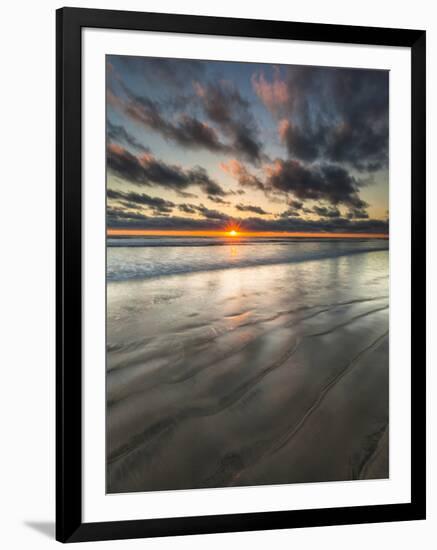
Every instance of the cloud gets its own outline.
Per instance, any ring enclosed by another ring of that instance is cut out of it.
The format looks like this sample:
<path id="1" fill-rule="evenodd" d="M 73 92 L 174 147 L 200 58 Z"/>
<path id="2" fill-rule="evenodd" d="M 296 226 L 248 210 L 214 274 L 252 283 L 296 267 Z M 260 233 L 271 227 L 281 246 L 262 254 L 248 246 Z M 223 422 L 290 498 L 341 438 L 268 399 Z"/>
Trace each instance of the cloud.
<path id="1" fill-rule="evenodd" d="M 348 219 L 368 219 L 369 215 L 366 210 L 362 209 L 350 209 L 347 215 Z"/>
<path id="2" fill-rule="evenodd" d="M 239 218 L 229 218 L 220 213 L 215 214 L 214 211 L 205 210 L 206 215 L 201 218 L 197 218 L 173 216 L 169 217 L 161 216 L 151 216 L 134 212 L 127 212 L 121 209 L 108 208 L 107 219 L 108 227 L 113 228 L 136 229 L 166 229 L 189 230 L 214 230 L 223 231 L 229 223 L 235 223 L 244 231 L 273 231 L 343 233 L 343 232 L 352 233 L 388 234 L 388 221 L 370 219 L 360 220 L 352 220 L 344 218 L 313 220 L 307 220 L 296 217 L 292 217 L 273 219 L 265 219 L 257 217 L 243 219 Z"/>
<path id="3" fill-rule="evenodd" d="M 118 201 L 123 208 L 119 206 L 115 207 L 108 207 L 107 211 L 108 219 L 112 223 L 118 219 L 118 223 L 128 220 L 132 220 L 137 222 L 143 220 L 150 224 L 155 217 L 164 216 L 176 209 L 185 214 L 196 215 L 206 220 L 218 221 L 225 223 L 229 221 L 231 217 L 224 213 L 214 209 L 210 209 L 201 204 L 199 205 L 187 203 L 176 204 L 172 202 L 156 197 L 151 197 L 145 194 L 140 194 L 132 192 L 125 193 L 116 190 L 108 189 L 107 192 L 108 199 Z M 143 206 L 149 207 L 153 213 L 153 217 L 151 217 L 143 211 L 137 211 Z M 177 215 L 171 217 L 177 219 Z"/>
<path id="4" fill-rule="evenodd" d="M 290 208 L 277 215 L 280 218 L 299 218 L 301 214 L 299 210 L 295 210 L 292 208 Z"/>
<path id="5" fill-rule="evenodd" d="M 107 196 L 109 200 L 123 201 L 123 204 L 130 208 L 147 207 L 151 208 L 155 213 L 170 213 L 175 205 L 176 204 L 172 202 L 159 197 L 152 197 L 144 193 L 141 194 L 133 192 L 123 192 L 111 189 L 107 189 Z"/>
<path id="6" fill-rule="evenodd" d="M 340 166 L 330 164 L 310 165 L 294 160 L 276 159 L 273 163 L 262 165 L 266 176 L 264 181 L 259 177 L 250 172 L 242 163 L 235 159 L 232 159 L 226 163 L 219 164 L 221 169 L 234 177 L 241 186 L 261 190 L 273 201 L 276 196 L 292 194 L 293 198 L 289 197 L 287 203 L 295 210 L 302 209 L 304 200 L 324 200 L 334 205 L 341 204 L 348 205 L 356 209 L 364 209 L 368 204 L 359 198 L 360 182 Z M 291 201 L 296 201 L 293 205 Z"/>
<path id="7" fill-rule="evenodd" d="M 204 218 L 212 220 L 217 220 L 226 221 L 230 219 L 230 217 L 226 214 L 217 210 L 210 209 L 204 206 L 205 205 L 195 206 L 196 211 L 204 217 Z"/>
<path id="8" fill-rule="evenodd" d="M 164 229 L 187 230 L 223 230 L 224 225 L 222 220 L 215 220 L 206 218 L 200 219 L 176 216 L 166 217 L 150 216 L 143 214 L 128 212 L 118 209 L 108 209 L 107 214 L 107 225 L 111 228 L 136 229 Z"/>
<path id="9" fill-rule="evenodd" d="M 138 185 L 149 185 L 153 184 L 172 189 L 186 197 L 186 188 L 193 186 L 197 186 L 207 195 L 223 196 L 226 194 L 219 184 L 210 178 L 205 169 L 201 167 L 197 167 L 187 170 L 177 165 L 171 165 L 157 159 L 150 153 L 145 153 L 139 156 L 135 156 L 118 144 L 109 144 L 107 148 L 107 160 L 108 168 L 119 177 Z"/>
<path id="10" fill-rule="evenodd" d="M 177 192 L 181 197 L 188 198 L 195 198 L 198 196 L 196 195 L 198 194 L 185 191 L 179 190 Z"/>
<path id="11" fill-rule="evenodd" d="M 148 82 L 156 83 L 162 86 L 163 82 L 167 87 L 180 89 L 181 87 L 191 85 L 191 82 L 200 78 L 204 75 L 206 66 L 205 61 L 153 57 L 127 56 L 113 56 L 109 56 L 110 64 L 116 63 L 122 70 L 126 70 L 138 78 L 141 78 Z"/>
<path id="12" fill-rule="evenodd" d="M 124 94 L 116 94 L 110 87 L 107 92 L 107 101 L 114 108 L 122 112 L 137 124 L 156 131 L 165 139 L 174 141 L 183 147 L 192 148 L 204 148 L 213 152 L 229 152 L 229 147 L 220 141 L 218 134 L 211 126 L 185 113 L 181 113 L 172 121 L 164 111 L 160 103 L 145 96 L 137 96 L 122 82 L 118 82 Z"/>
<path id="13" fill-rule="evenodd" d="M 309 162 L 345 163 L 356 170 L 371 172 L 387 168 L 388 164 L 388 72 L 375 70 L 294 66 L 282 66 L 280 72 L 276 69 L 271 80 L 267 80 L 264 74 L 255 74 L 252 78 L 253 88 L 265 105 L 278 120 L 278 133 L 291 158 Z"/>
<path id="14" fill-rule="evenodd" d="M 281 119 L 278 125 L 278 130 L 281 140 L 286 146 L 290 154 L 297 158 L 307 161 L 313 161 L 319 156 L 319 142 L 321 138 L 316 139 L 311 133 L 306 134 L 300 127 L 295 125 L 287 119 Z"/>
<path id="15" fill-rule="evenodd" d="M 137 157 L 118 144 L 109 144 L 107 148 L 107 165 L 110 170 L 117 175 L 128 180 L 138 184 L 146 184 L 147 182 L 144 167 Z"/>
<path id="16" fill-rule="evenodd" d="M 288 205 L 293 208 L 297 210 L 298 210 L 302 209 L 303 205 L 303 203 L 302 202 L 295 199 L 289 199 L 287 202 Z"/>
<path id="17" fill-rule="evenodd" d="M 204 112 L 211 122 L 219 127 L 221 131 L 230 141 L 230 148 L 232 152 L 255 164 L 259 163 L 263 157 L 262 146 L 258 138 L 258 128 L 250 110 L 250 103 L 241 96 L 239 92 L 230 82 L 220 81 L 204 85 L 196 82 L 194 87 L 197 96 L 203 107 Z"/>
<path id="18" fill-rule="evenodd" d="M 195 205 L 185 204 L 187 203 L 183 203 L 178 205 L 179 210 L 185 213 L 190 214 L 196 214 L 197 210 Z"/>
<path id="19" fill-rule="evenodd" d="M 324 206 L 319 206 L 315 205 L 312 210 L 316 214 L 321 217 L 334 218 L 338 218 L 342 215 L 337 207 L 331 207 L 331 208 Z"/>
<path id="20" fill-rule="evenodd" d="M 156 131 L 166 139 L 171 140 L 186 148 L 204 148 L 214 153 L 233 154 L 253 163 L 259 163 L 265 156 L 262 151 L 262 146 L 258 138 L 258 128 L 250 110 L 249 104 L 230 83 L 222 82 L 204 85 L 198 82 L 194 84 L 195 93 L 190 96 L 185 95 L 182 101 L 172 100 L 173 108 L 176 104 L 180 110 L 183 106 L 200 106 L 205 116 L 214 126 L 185 112 L 179 112 L 176 117 L 170 117 L 164 100 L 159 102 L 148 97 L 136 95 L 119 77 L 117 84 L 122 93 L 115 93 L 114 87 L 108 87 L 107 100 L 112 107 L 122 112 L 135 122 Z M 167 107 L 171 104 L 167 101 Z"/>
<path id="21" fill-rule="evenodd" d="M 185 114 L 181 114 L 176 124 L 167 123 L 166 127 L 162 127 L 164 136 L 174 140 L 183 146 L 190 148 L 204 148 L 214 152 L 229 152 L 229 147 L 220 142 L 219 138 L 215 130 L 207 124 Z M 161 130 L 158 126 L 156 129 Z"/>
<path id="22" fill-rule="evenodd" d="M 371 233 L 388 234 L 388 222 L 384 220 L 376 220 L 372 219 L 362 220 L 350 220 L 342 217 L 332 219 L 308 220 L 297 217 L 289 217 L 272 220 L 268 220 L 261 218 L 253 218 L 240 221 L 242 230 L 259 231 L 277 231 L 326 232 Z"/>
<path id="23" fill-rule="evenodd" d="M 368 205 L 359 197 L 359 182 L 342 167 L 333 165 L 307 166 L 295 160 L 287 160 L 277 159 L 275 162 L 265 167 L 266 175 L 266 185 L 275 190 L 293 194 L 297 199 L 304 200 L 310 199 L 327 201 L 334 205 L 343 204 L 362 209 Z"/>
<path id="24" fill-rule="evenodd" d="M 388 71 L 346 69 L 342 70 L 336 69 L 332 76 L 331 88 L 339 121 L 333 128 L 328 137 L 324 154 L 328 158 L 334 159 L 338 162 L 347 162 L 358 170 L 371 171 L 387 168 L 388 160 L 388 96 L 389 90 Z"/>
<path id="25" fill-rule="evenodd" d="M 208 199 L 213 202 L 224 205 L 229 205 L 232 204 L 228 201 L 222 199 L 221 197 L 212 195 L 208 195 Z"/>
<path id="26" fill-rule="evenodd" d="M 232 159 L 226 163 L 221 163 L 220 168 L 225 172 L 229 174 L 238 181 L 239 185 L 246 187 L 260 190 L 265 191 L 265 186 L 261 179 L 254 175 L 250 173 L 244 165 L 236 159 Z"/>
<path id="27" fill-rule="evenodd" d="M 210 178 L 206 170 L 203 167 L 197 166 L 187 171 L 187 175 L 189 179 L 192 183 L 201 187 L 204 192 L 208 195 L 213 196 L 222 196 L 226 195 L 226 193 L 219 184 Z"/>
<path id="28" fill-rule="evenodd" d="M 316 220 L 307 220 L 296 217 L 285 219 L 267 220 L 260 218 L 253 218 L 241 221 L 243 230 L 256 231 L 275 231 L 328 232 L 375 233 L 388 234 L 388 223 L 381 220 L 368 220 L 352 221 L 344 218 Z"/>
<path id="29" fill-rule="evenodd" d="M 123 209 L 119 207 L 113 208 L 109 207 L 106 211 L 106 218 L 108 227 L 144 227 L 144 224 L 149 222 L 155 218 L 146 215 L 141 213 Z"/>
<path id="30" fill-rule="evenodd" d="M 292 106 L 292 99 L 290 95 L 290 91 L 286 83 L 281 79 L 279 67 L 275 67 L 273 80 L 270 82 L 266 79 L 263 72 L 253 74 L 251 80 L 254 91 L 269 111 L 276 115 L 283 109 Z"/>
<path id="31" fill-rule="evenodd" d="M 175 141 L 182 146 L 189 148 L 204 148 L 213 152 L 227 152 L 229 149 L 225 144 L 221 143 L 219 137 L 214 129 L 205 123 L 197 119 L 186 114 L 180 114 L 176 121 L 168 120 L 163 114 L 159 104 L 145 97 L 135 97 L 131 96 L 129 101 L 124 106 L 124 111 L 132 120 L 156 131 L 161 134 L 164 138 Z"/>
<path id="32" fill-rule="evenodd" d="M 149 151 L 149 148 L 142 143 L 138 140 L 122 126 L 113 124 L 110 120 L 107 120 L 107 136 L 109 141 L 114 142 L 124 143 L 125 145 L 129 145 L 139 151 Z"/>
<path id="33" fill-rule="evenodd" d="M 250 212 L 262 215 L 266 215 L 270 213 L 267 212 L 262 208 L 258 206 L 252 205 L 237 204 L 235 207 L 238 210 L 244 212 Z"/>
<path id="34" fill-rule="evenodd" d="M 181 212 L 189 214 L 196 214 L 206 219 L 213 220 L 217 220 L 226 221 L 231 218 L 226 214 L 217 210 L 207 208 L 202 204 L 199 205 L 183 203 L 178 205 L 177 206 Z"/>

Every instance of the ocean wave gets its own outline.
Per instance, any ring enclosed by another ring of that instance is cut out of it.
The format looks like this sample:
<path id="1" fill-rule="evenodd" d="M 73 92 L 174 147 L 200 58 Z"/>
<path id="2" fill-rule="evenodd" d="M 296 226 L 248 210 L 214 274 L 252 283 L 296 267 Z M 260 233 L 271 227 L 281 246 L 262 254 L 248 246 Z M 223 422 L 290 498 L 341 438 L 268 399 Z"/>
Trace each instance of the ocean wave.
<path id="1" fill-rule="evenodd" d="M 217 249 L 205 248 L 199 245 L 181 247 L 177 246 L 160 248 L 156 246 L 146 247 L 120 247 L 108 248 L 107 265 L 107 281 L 125 281 L 193 273 L 239 268 L 286 264 L 323 260 L 366 253 L 388 251 L 388 241 L 382 241 L 326 242 L 320 241 L 276 243 L 276 246 L 267 245 L 263 247 L 247 243 L 243 245 L 237 243 L 229 247 L 221 247 Z"/>

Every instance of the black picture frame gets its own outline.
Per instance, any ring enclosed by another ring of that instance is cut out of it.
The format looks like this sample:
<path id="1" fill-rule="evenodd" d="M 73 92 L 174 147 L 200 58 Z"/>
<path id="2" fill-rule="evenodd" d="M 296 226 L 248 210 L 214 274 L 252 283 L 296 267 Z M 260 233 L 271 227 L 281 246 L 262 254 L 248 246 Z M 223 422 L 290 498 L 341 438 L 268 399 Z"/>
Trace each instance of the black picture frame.
<path id="1" fill-rule="evenodd" d="M 57 113 L 57 280 L 56 338 L 57 350 L 56 413 L 56 539 L 62 542 L 70 542 L 273 529 L 413 520 L 425 519 L 426 508 L 425 397 L 425 89 L 425 67 L 426 33 L 421 30 L 413 30 L 195 16 L 90 9 L 62 8 L 56 13 Z M 411 396 L 412 400 L 411 437 L 411 499 L 409 503 L 286 511 L 91 523 L 82 523 L 82 291 L 81 146 L 81 81 L 82 57 L 81 28 L 99 28 L 278 39 L 403 47 L 411 50 L 412 87 L 411 92 L 412 118 L 411 122 L 412 234 L 412 317 Z"/>

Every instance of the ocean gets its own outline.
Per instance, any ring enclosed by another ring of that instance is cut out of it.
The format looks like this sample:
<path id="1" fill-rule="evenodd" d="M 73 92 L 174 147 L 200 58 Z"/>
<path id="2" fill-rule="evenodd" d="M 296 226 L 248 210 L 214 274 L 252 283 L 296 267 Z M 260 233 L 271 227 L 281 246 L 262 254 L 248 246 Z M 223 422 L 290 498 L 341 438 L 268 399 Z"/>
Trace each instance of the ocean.
<path id="1" fill-rule="evenodd" d="M 388 240 L 378 239 L 349 239 L 255 238 L 230 238 L 143 237 L 139 238 L 108 238 L 107 277 L 108 281 L 120 281 L 130 279 L 139 279 L 184 273 L 256 266 L 292 263 L 318 260 L 374 251 L 388 251 Z"/>

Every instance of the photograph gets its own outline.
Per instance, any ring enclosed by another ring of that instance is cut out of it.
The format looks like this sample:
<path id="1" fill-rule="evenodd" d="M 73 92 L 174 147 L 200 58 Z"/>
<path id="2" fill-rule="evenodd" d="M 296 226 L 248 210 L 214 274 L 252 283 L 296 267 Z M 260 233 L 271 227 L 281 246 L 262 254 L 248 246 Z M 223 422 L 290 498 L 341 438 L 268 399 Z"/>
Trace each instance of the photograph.
<path id="1" fill-rule="evenodd" d="M 389 70 L 372 69 L 282 64 L 150 57 L 107 54 L 106 63 L 106 493 L 123 493 L 272 485 L 389 479 Z"/>

